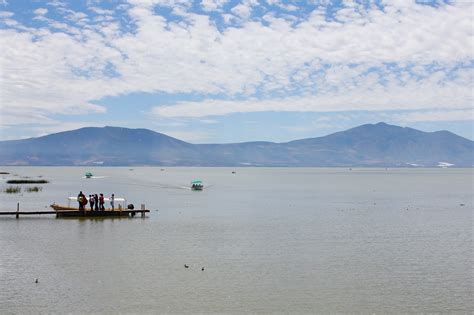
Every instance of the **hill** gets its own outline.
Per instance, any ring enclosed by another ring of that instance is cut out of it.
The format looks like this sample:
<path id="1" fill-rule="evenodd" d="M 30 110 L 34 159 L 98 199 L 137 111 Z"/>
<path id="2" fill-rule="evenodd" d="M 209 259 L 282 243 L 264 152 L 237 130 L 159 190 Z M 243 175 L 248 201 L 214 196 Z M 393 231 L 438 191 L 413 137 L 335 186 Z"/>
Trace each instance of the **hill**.
<path id="1" fill-rule="evenodd" d="M 38 165 L 59 166 L 82 165 L 125 166 L 134 165 L 191 166 L 333 166 L 343 167 L 356 166 L 381 167 L 407 167 L 414 166 L 431 167 L 451 165 L 458 167 L 472 167 L 474 163 L 474 142 L 447 131 L 427 132 L 381 123 L 364 125 L 322 137 L 298 140 L 285 143 L 255 142 L 228 144 L 192 144 L 146 129 L 132 129 L 116 127 L 106 127 L 100 128 L 90 127 L 22 140 L 0 141 L 0 165 Z"/>

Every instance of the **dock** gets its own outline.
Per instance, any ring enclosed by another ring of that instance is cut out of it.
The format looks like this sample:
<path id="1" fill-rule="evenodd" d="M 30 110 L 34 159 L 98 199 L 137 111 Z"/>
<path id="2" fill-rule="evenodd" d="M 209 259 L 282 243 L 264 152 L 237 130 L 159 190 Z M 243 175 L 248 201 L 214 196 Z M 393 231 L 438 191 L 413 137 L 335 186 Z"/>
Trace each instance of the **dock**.
<path id="1" fill-rule="evenodd" d="M 60 210 L 38 211 L 19 211 L 19 204 L 17 204 L 17 211 L 0 212 L 0 216 L 5 215 L 5 216 L 14 215 L 17 219 L 21 216 L 28 215 L 56 215 L 57 218 L 102 218 L 106 217 L 110 218 L 119 217 L 134 217 L 138 214 L 141 214 L 141 217 L 145 217 L 145 214 L 150 212 L 150 210 L 144 208 L 135 210 L 136 209 L 122 209 L 98 211 L 82 210 L 75 209 L 67 210 Z"/>

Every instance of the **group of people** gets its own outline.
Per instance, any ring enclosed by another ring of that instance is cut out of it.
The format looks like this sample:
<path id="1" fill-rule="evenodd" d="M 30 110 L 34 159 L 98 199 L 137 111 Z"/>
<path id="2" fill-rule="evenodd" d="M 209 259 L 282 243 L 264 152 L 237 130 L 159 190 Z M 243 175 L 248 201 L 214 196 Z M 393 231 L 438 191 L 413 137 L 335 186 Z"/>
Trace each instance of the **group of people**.
<path id="1" fill-rule="evenodd" d="M 105 202 L 103 193 L 97 194 L 91 194 L 87 199 L 86 194 L 85 196 L 81 190 L 78 195 L 77 200 L 79 204 L 79 210 L 85 210 L 85 209 L 89 203 L 90 207 L 90 211 L 104 211 L 105 209 L 104 204 Z M 110 201 L 111 209 L 114 210 L 115 197 L 113 193 L 110 198 Z"/>

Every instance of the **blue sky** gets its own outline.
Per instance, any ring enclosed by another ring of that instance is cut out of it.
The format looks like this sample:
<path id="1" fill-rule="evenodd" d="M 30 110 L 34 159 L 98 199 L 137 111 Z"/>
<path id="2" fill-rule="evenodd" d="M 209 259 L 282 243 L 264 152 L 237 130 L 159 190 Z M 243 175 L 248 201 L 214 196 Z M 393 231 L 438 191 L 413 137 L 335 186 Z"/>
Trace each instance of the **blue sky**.
<path id="1" fill-rule="evenodd" d="M 26 138 L 88 126 L 117 126 L 152 129 L 193 143 L 222 143 L 261 140 L 280 142 L 324 135 L 366 123 L 384 122 L 430 131 L 446 129 L 473 140 L 473 3 L 466 1 L 350 0 L 196 0 L 90 0 L 86 1 L 34 0 L 0 0 L 0 140 Z"/>

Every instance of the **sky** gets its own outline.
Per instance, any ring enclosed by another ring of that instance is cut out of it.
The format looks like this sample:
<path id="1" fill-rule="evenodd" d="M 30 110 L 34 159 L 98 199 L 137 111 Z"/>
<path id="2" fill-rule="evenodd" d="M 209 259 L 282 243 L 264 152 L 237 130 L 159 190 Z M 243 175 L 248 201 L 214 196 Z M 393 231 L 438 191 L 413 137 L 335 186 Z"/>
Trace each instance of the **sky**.
<path id="1" fill-rule="evenodd" d="M 261 140 L 279 142 L 322 136 L 363 124 L 382 122 L 428 131 L 448 130 L 474 140 L 473 107 L 474 31 L 474 5 L 472 1 L 413 0 L 195 0 L 86 0 L 82 1 L 40 0 L 0 0 L 0 140 L 21 139 L 90 126 L 115 126 L 150 129 L 193 143 L 227 143 Z"/>

